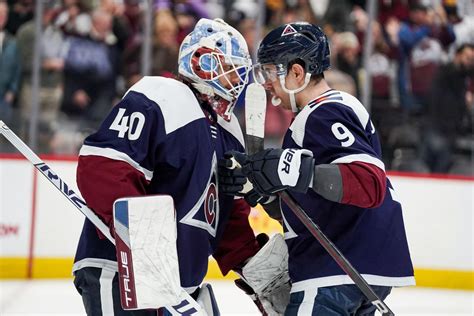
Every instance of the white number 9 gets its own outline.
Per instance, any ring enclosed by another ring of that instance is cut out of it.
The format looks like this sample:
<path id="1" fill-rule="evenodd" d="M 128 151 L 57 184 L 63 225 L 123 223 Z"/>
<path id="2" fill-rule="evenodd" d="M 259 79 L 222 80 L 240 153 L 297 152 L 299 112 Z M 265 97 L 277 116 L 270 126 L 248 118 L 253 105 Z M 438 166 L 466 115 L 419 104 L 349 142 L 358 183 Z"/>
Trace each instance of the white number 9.
<path id="1" fill-rule="evenodd" d="M 338 123 L 334 123 L 331 127 L 332 132 L 337 139 L 341 141 L 341 146 L 345 147 L 349 147 L 350 146 L 355 142 L 355 138 L 348 128 L 341 123 L 337 122 Z"/>

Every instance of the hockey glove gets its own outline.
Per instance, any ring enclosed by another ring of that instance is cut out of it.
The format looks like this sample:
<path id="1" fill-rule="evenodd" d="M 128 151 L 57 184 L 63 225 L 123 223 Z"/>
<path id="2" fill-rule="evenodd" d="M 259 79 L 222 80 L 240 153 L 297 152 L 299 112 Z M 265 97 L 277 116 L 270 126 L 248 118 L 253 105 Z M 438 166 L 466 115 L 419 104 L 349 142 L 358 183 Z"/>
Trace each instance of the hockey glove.
<path id="1" fill-rule="evenodd" d="M 220 192 L 228 195 L 243 196 L 250 191 L 244 192 L 244 185 L 248 182 L 247 177 L 243 174 L 242 169 L 237 166 L 234 160 L 232 160 L 232 156 L 226 153 L 223 159 L 220 159 L 218 163 L 218 170 L 219 190 Z"/>
<path id="2" fill-rule="evenodd" d="M 264 316 L 272 316 L 283 315 L 289 300 L 291 286 L 288 271 L 288 252 L 286 244 L 281 234 L 275 234 L 268 242 L 268 236 L 264 234 L 259 234 L 257 238 L 262 247 L 242 268 L 240 271 L 236 271 L 242 278 L 235 280 L 235 284 L 248 295 L 249 295 Z"/>
<path id="3" fill-rule="evenodd" d="M 262 195 L 271 195 L 275 193 L 286 189 L 290 189 L 297 192 L 305 193 L 309 187 L 313 177 L 314 171 L 314 160 L 311 151 L 303 149 L 267 149 L 250 156 L 234 151 L 230 152 L 235 160 L 242 166 L 242 172 L 250 181 L 253 185 L 255 190 Z"/>
<path id="4" fill-rule="evenodd" d="M 251 207 L 255 207 L 259 203 L 264 204 L 273 200 L 273 198 L 267 195 L 261 195 L 254 190 L 252 184 L 248 180 L 246 176 L 244 175 L 240 166 L 236 166 L 235 160 L 232 159 L 232 155 L 226 153 L 223 159 L 219 159 L 218 165 L 219 191 L 228 195 L 243 196 L 244 198 Z"/>

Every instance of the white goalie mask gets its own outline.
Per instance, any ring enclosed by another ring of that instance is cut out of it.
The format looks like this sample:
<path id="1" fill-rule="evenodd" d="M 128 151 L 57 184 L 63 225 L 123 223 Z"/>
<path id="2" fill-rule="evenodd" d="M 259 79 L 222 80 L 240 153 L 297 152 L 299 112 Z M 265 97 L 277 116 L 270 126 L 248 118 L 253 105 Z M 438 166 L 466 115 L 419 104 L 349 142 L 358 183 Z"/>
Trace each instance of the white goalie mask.
<path id="1" fill-rule="evenodd" d="M 237 30 L 220 19 L 200 19 L 191 33 L 184 39 L 179 52 L 179 73 L 192 82 L 193 87 L 206 97 L 215 112 L 229 122 L 236 101 L 248 82 L 249 74 L 251 67 L 251 60 L 245 40 Z"/>

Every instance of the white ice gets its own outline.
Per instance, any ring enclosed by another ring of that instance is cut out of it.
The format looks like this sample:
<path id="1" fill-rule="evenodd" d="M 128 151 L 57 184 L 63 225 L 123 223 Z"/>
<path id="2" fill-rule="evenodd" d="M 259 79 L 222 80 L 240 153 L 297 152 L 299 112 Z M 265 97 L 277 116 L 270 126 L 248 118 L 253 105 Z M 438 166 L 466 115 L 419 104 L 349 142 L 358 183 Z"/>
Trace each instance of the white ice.
<path id="1" fill-rule="evenodd" d="M 75 290 L 71 280 L 33 280 L 31 281 L 0 281 L 0 315 L 4 316 L 21 315 L 85 315 L 80 296 Z M 387 305 L 392 309 L 397 316 L 427 315 L 442 316 L 461 316 L 474 315 L 474 291 L 463 291 L 417 288 L 408 288 L 406 289 L 395 289 L 386 301 Z M 242 316 L 260 315 L 248 297 L 228 281 L 213 281 L 211 283 L 215 292 L 222 315 Z"/>

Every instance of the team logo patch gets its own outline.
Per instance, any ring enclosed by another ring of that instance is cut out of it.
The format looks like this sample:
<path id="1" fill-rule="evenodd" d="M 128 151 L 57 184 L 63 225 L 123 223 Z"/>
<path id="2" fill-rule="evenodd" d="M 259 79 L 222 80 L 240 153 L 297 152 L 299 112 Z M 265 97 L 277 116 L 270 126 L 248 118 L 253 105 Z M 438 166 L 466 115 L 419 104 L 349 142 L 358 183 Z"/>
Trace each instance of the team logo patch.
<path id="1" fill-rule="evenodd" d="M 199 228 L 207 231 L 212 237 L 216 237 L 217 226 L 219 222 L 219 216 L 220 210 L 218 199 L 217 172 L 217 160 L 216 153 L 214 152 L 211 165 L 209 169 L 210 173 L 208 182 L 205 189 L 194 205 L 184 216 L 180 221 L 181 223 Z"/>
<path id="2" fill-rule="evenodd" d="M 281 36 L 291 35 L 292 34 L 297 33 L 297 31 L 290 25 L 292 24 L 288 24 L 283 31 Z"/>
<path id="3" fill-rule="evenodd" d="M 206 220 L 209 225 L 212 225 L 214 221 L 216 216 L 217 204 L 217 193 L 216 186 L 214 183 L 210 183 L 210 184 L 207 191 L 206 198 L 204 202 L 204 209 Z"/>

